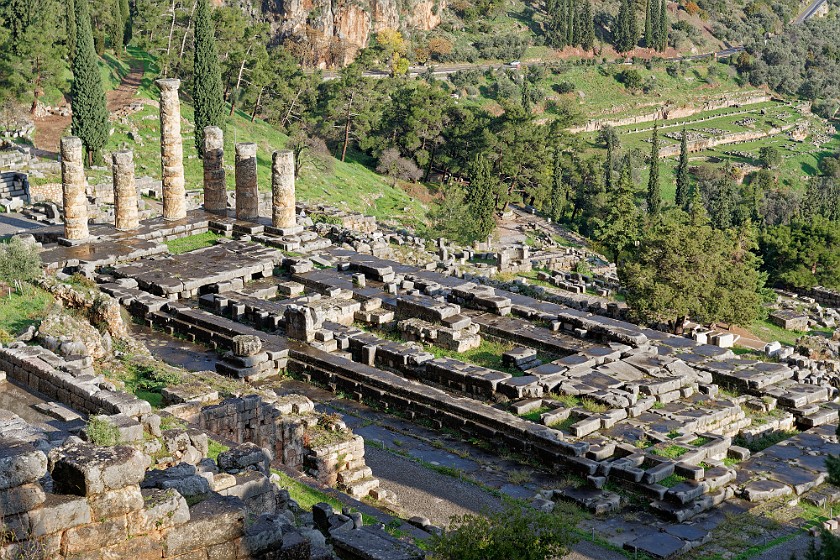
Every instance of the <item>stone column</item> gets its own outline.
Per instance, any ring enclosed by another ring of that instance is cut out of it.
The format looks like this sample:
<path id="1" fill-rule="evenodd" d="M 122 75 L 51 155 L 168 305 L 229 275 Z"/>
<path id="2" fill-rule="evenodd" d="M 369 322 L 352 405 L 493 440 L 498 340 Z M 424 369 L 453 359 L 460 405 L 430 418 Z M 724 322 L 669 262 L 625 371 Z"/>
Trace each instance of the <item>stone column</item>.
<path id="1" fill-rule="evenodd" d="M 120 151 L 112 153 L 112 160 L 115 212 L 115 226 L 117 230 L 123 231 L 136 229 L 139 225 L 139 215 L 137 193 L 135 181 L 135 168 L 132 151 Z"/>
<path id="2" fill-rule="evenodd" d="M 181 132 L 181 118 L 178 91 L 180 80 L 176 79 L 162 79 L 155 81 L 160 89 L 161 158 L 162 166 L 163 216 L 165 220 L 178 220 L 186 217 L 186 194 L 183 161 L 183 150 Z"/>
<path id="3" fill-rule="evenodd" d="M 290 150 L 274 151 L 272 161 L 272 225 L 276 228 L 292 228 L 296 226 L 294 159 L 293 152 Z"/>
<path id="4" fill-rule="evenodd" d="M 77 137 L 62 137 L 60 143 L 61 157 L 63 204 L 64 209 L 65 239 L 73 241 L 86 240 L 89 236 L 86 188 L 83 161 L 83 147 L 82 140 Z"/>
<path id="5" fill-rule="evenodd" d="M 225 214 L 227 210 L 227 199 L 225 170 L 223 164 L 224 145 L 223 132 L 219 127 L 209 126 L 204 129 L 203 163 L 204 169 L 204 209 L 209 212 L 220 214 Z"/>
<path id="6" fill-rule="evenodd" d="M 237 143 L 235 147 L 235 181 L 236 203 L 236 218 L 242 220 L 256 220 L 259 215 L 259 197 L 257 179 L 257 162 L 256 157 L 257 145 L 253 143 Z"/>

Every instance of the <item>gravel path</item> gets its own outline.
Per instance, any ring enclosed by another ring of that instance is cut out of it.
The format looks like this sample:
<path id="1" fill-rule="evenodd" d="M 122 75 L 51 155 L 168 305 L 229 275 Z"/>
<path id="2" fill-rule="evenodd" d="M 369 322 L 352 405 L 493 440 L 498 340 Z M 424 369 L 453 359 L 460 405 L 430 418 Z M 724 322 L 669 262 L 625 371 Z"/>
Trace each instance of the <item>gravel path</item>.
<path id="1" fill-rule="evenodd" d="M 395 493 L 399 504 L 413 515 L 427 516 L 435 525 L 446 526 L 453 515 L 478 514 L 499 509 L 502 505 L 501 500 L 477 486 L 434 471 L 412 461 L 372 446 L 367 446 L 365 454 L 366 463 L 373 471 L 374 476 L 379 479 L 382 487 Z"/>

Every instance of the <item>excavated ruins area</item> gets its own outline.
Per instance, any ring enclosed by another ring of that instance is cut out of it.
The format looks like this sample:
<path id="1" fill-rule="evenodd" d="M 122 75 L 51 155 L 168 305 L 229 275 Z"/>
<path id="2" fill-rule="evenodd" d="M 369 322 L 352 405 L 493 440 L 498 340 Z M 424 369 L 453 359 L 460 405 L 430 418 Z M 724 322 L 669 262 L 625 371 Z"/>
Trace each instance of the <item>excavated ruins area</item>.
<path id="1" fill-rule="evenodd" d="M 808 362 L 774 363 L 738 358 L 731 350 L 647 329 L 607 316 L 544 301 L 335 246 L 294 258 L 242 239 L 177 256 L 151 257 L 102 270 L 99 287 L 149 325 L 228 352 L 216 366 L 219 373 L 256 383 L 286 370 L 292 375 L 376 407 L 533 457 L 557 476 L 575 475 L 577 483 L 545 491 L 533 503 L 546 508 L 555 500 L 571 500 L 599 515 L 615 514 L 627 505 L 624 489 L 642 498 L 663 523 L 694 524 L 699 517 L 727 501 L 755 503 L 785 495 L 804 497 L 825 481 L 824 455 L 840 452 L 834 432 L 838 416 L 837 393 Z M 458 352 L 473 349 L 484 340 L 510 344 L 499 370 L 458 359 Z M 794 428 L 803 432 L 753 455 L 732 439 L 747 441 Z M 671 553 L 700 544 L 709 534 L 707 530 L 666 538 Z M 238 336 L 259 336 L 263 357 L 246 359 L 234 350 Z M 637 534 L 624 547 L 659 554 L 664 546 Z M 262 267 L 245 268 L 247 254 L 261 254 Z M 200 398 L 201 386 L 184 400 Z M 436 359 L 435 348 L 447 351 Z"/>

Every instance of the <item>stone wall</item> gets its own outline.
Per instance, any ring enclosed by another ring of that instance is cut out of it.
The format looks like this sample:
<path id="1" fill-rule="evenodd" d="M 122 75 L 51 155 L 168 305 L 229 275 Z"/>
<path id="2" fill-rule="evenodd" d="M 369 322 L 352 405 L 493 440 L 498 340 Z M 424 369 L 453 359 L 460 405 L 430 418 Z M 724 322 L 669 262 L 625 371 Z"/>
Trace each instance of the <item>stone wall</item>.
<path id="1" fill-rule="evenodd" d="M 795 292 L 801 296 L 813 298 L 819 304 L 828 307 L 840 308 L 840 292 L 828 289 L 821 286 L 817 286 L 810 289 L 800 289 Z"/>
<path id="2" fill-rule="evenodd" d="M 776 135 L 791 129 L 796 125 L 791 124 L 776 128 L 771 128 L 766 131 L 758 131 L 731 133 L 712 138 L 706 138 L 701 140 L 687 141 L 687 146 L 688 152 L 696 152 L 705 150 L 719 145 L 732 144 L 746 142 Z M 659 149 L 659 158 L 670 157 L 679 155 L 681 149 L 679 143 Z"/>
<path id="3" fill-rule="evenodd" d="M 315 413 L 313 403 L 308 398 L 297 395 L 285 396 L 274 402 L 267 402 L 257 395 L 250 395 L 245 397 L 228 399 L 217 405 L 206 407 L 201 410 L 198 421 L 201 428 L 231 441 L 252 443 L 268 451 L 275 462 L 296 470 L 302 470 L 321 483 L 331 486 L 339 485 L 354 497 L 361 498 L 378 486 L 378 480 L 374 479 L 364 460 L 364 440 L 359 436 L 354 436 L 341 420 L 332 416 Z"/>
<path id="4" fill-rule="evenodd" d="M 708 101 L 702 105 L 690 107 L 677 107 L 665 106 L 655 112 L 643 115 L 610 120 L 604 119 L 589 121 L 584 126 L 570 128 L 569 131 L 573 133 L 586 132 L 595 132 L 606 126 L 616 127 L 658 121 L 665 121 L 672 119 L 684 118 L 698 113 L 742 105 L 756 104 L 769 101 L 773 98 L 765 93 L 758 92 L 742 96 L 726 97 Z"/>
<path id="5" fill-rule="evenodd" d="M 62 185 L 59 183 L 45 183 L 47 184 L 35 185 L 30 185 L 29 189 L 30 195 L 30 199 L 33 203 L 38 202 L 50 202 L 59 205 L 63 205 Z"/>
<path id="6" fill-rule="evenodd" d="M 241 497 L 210 491 L 191 508 L 178 490 L 161 483 L 163 471 L 146 471 L 148 457 L 130 446 L 100 447 L 70 437 L 64 444 L 45 453 L 29 443 L 7 438 L 0 441 L 0 499 L 4 538 L 0 545 L 0 558 L 14 558 L 64 560 L 71 559 L 131 558 L 135 560 L 168 559 L 219 559 L 290 560 L 334 557 L 327 550 L 315 556 L 311 542 L 294 526 L 285 512 L 276 513 L 289 499 L 258 470 L 248 470 L 248 484 L 241 484 L 232 474 L 209 474 L 213 482 L 233 479 L 231 487 L 246 486 L 251 490 L 261 480 L 268 484 L 271 503 L 262 505 L 271 513 L 252 512 Z M 238 469 L 249 455 L 232 449 L 230 460 Z M 47 493 L 42 480 L 51 480 L 52 491 Z"/>
<path id="7" fill-rule="evenodd" d="M 72 408 L 90 414 L 125 414 L 131 416 L 137 416 L 151 412 L 151 407 L 149 403 L 130 394 L 107 389 L 103 378 L 86 375 L 75 376 L 73 370 L 65 371 L 60 368 L 64 365 L 64 361 L 51 352 L 38 346 L 27 346 L 21 343 L 15 343 L 11 348 L 0 348 L 0 371 L 5 371 L 9 379 L 15 380 L 24 385 Z"/>

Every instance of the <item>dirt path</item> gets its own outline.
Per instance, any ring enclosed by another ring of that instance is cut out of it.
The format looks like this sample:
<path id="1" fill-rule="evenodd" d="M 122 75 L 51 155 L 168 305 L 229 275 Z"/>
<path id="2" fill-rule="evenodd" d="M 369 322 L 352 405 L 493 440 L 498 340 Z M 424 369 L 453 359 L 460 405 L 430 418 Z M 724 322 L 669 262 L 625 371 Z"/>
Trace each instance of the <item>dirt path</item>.
<path id="1" fill-rule="evenodd" d="M 60 139 L 65 134 L 71 123 L 71 117 L 50 114 L 42 118 L 35 119 L 36 131 L 34 139 L 34 155 L 46 158 L 57 159 L 58 155 Z M 106 93 L 106 99 L 107 109 L 112 113 L 123 108 L 131 103 L 142 80 L 144 69 L 142 61 L 132 59 L 130 71 L 122 80 L 117 88 Z"/>

